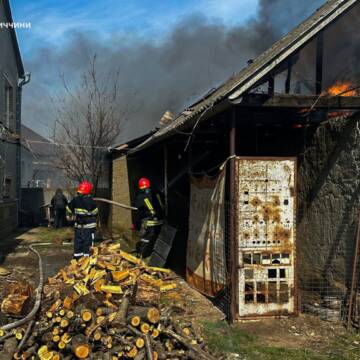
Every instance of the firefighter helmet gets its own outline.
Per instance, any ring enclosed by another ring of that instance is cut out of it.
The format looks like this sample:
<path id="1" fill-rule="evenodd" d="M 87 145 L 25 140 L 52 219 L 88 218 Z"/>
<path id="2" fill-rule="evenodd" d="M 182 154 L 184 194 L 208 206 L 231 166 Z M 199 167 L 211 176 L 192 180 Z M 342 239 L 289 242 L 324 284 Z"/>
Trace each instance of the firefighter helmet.
<path id="1" fill-rule="evenodd" d="M 138 183 L 139 190 L 140 189 L 146 189 L 150 188 L 150 181 L 146 178 L 141 178 Z"/>
<path id="2" fill-rule="evenodd" d="M 84 181 L 79 184 L 79 186 L 77 192 L 81 194 L 86 195 L 90 194 L 92 187 L 91 183 L 87 181 Z"/>

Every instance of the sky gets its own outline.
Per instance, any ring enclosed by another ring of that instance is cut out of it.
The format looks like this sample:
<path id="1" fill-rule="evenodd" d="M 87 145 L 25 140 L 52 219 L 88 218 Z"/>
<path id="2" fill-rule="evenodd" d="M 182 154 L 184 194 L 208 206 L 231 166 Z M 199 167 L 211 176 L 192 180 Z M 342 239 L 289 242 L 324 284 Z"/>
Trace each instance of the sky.
<path id="1" fill-rule="evenodd" d="M 121 98 L 118 103 L 119 108 L 131 110 L 121 118 L 122 130 L 118 143 L 138 137 L 155 128 L 165 111 L 170 110 L 176 115 L 206 93 L 246 66 L 248 60 L 255 57 L 313 12 L 325 0 L 86 0 L 11 0 L 14 21 L 31 23 L 31 29 L 18 29 L 17 34 L 26 71 L 31 72 L 31 82 L 24 88 L 22 122 L 45 137 L 50 137 L 54 122 L 54 99 L 64 93 L 63 84 L 59 75 L 63 74 L 76 87 L 91 58 L 96 54 L 98 67 L 104 74 L 119 70 L 120 78 Z"/>
<path id="2" fill-rule="evenodd" d="M 96 33 L 96 36 L 106 41 L 116 35 L 131 35 L 154 42 L 161 41 L 184 18 L 198 14 L 203 16 L 214 22 L 220 22 L 229 27 L 244 23 L 256 15 L 258 0 L 123 0 L 68 0 L 64 1 L 52 0 L 12 0 L 13 18 L 20 22 L 31 22 L 31 29 L 18 30 L 19 43 L 26 65 L 26 58 L 32 56 L 40 47 L 49 46 L 56 48 L 64 47 L 70 33 L 75 31 L 85 33 Z"/>

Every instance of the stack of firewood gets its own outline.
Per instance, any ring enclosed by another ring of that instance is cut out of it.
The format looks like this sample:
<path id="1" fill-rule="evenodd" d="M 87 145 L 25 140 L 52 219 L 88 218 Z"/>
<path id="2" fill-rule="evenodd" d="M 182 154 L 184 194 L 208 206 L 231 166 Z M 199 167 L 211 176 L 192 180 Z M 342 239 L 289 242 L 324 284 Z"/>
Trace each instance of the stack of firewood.
<path id="1" fill-rule="evenodd" d="M 16 339 L 21 345 L 15 354 L 15 359 L 36 359 L 45 360 L 68 359 L 107 359 L 111 360 L 122 359 L 146 359 L 150 360 L 165 359 L 213 359 L 206 351 L 202 339 L 192 325 L 175 319 L 172 315 L 172 309 L 161 302 L 161 293 L 176 290 L 173 274 L 167 269 L 149 267 L 141 260 L 121 250 L 119 244 L 104 243 L 94 248 L 90 257 L 73 260 L 55 276 L 48 279 L 47 283 L 44 287 L 42 304 L 31 334 L 25 334 L 25 327 L 14 330 L 10 334 L 0 330 L 0 343 L 8 344 L 1 339 Z"/>

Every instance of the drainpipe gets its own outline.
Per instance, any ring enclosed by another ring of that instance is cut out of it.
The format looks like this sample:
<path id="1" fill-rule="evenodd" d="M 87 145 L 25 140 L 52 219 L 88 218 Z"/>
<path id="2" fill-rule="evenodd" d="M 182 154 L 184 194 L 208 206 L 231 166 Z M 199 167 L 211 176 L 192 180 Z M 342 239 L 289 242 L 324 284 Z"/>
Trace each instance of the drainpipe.
<path id="1" fill-rule="evenodd" d="M 23 77 L 19 78 L 16 95 L 16 125 L 15 129 L 16 133 L 19 137 L 16 147 L 16 187 L 17 209 L 18 209 L 17 214 L 17 226 L 19 223 L 19 212 L 21 204 L 21 117 L 22 95 L 22 87 L 30 82 L 31 78 L 31 75 L 28 71 Z"/>

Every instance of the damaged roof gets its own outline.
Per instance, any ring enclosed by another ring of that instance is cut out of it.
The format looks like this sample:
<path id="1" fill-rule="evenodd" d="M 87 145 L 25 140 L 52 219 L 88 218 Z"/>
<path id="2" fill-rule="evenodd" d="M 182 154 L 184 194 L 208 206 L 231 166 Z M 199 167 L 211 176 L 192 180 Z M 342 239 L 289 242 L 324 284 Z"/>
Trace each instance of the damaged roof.
<path id="1" fill-rule="evenodd" d="M 266 76 L 278 65 L 298 50 L 308 42 L 322 30 L 360 0 L 329 0 L 303 22 L 255 59 L 252 64 L 245 68 L 237 74 L 233 76 L 217 88 L 209 92 L 200 100 L 186 109 L 171 123 L 158 131 L 148 139 L 134 149 L 134 151 L 138 151 L 170 136 L 180 129 L 195 123 L 200 120 L 200 116 L 204 116 L 208 110 L 212 110 L 214 106 L 224 102 L 226 106 L 230 106 L 231 102 L 240 97 Z"/>

